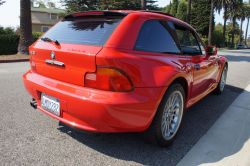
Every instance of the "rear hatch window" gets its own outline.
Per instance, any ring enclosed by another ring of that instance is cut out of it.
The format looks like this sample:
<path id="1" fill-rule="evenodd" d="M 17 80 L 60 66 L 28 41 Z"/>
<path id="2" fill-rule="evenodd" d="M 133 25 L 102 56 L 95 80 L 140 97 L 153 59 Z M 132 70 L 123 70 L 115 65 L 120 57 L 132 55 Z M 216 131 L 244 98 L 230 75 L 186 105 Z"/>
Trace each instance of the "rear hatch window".
<path id="1" fill-rule="evenodd" d="M 41 75 L 62 81 L 82 86 L 84 86 L 84 76 L 86 72 L 93 72 L 96 70 L 96 66 L 95 57 L 100 51 L 112 33 L 124 17 L 120 16 L 98 16 L 93 17 L 88 17 L 72 18 L 61 21 L 45 33 L 35 44 L 30 47 L 30 51 L 35 51 L 35 55 L 32 55 L 32 60 L 36 65 L 36 72 Z M 56 40 L 60 43 L 57 45 L 50 40 Z M 58 64 L 64 64 L 64 66 L 56 65 Z"/>
<path id="2" fill-rule="evenodd" d="M 100 17 L 96 18 L 98 17 L 82 18 L 70 18 L 72 19 L 63 20 L 57 24 L 46 33 L 43 37 L 44 38 L 56 39 L 59 43 L 64 43 L 79 44 L 86 45 L 103 46 L 114 30 L 120 22 L 122 18 L 116 18 L 112 17 L 112 18 L 98 16 Z M 42 41 L 41 39 L 38 41 Z"/>

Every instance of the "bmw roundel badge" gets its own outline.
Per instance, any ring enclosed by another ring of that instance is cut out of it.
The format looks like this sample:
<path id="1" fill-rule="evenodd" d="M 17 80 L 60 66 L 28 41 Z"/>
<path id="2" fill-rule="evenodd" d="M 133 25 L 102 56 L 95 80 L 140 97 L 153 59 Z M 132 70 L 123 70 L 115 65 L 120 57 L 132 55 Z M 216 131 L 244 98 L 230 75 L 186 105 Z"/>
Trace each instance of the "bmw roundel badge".
<path id="1" fill-rule="evenodd" d="M 51 54 L 51 58 L 54 59 L 55 59 L 55 54 L 52 50 Z"/>

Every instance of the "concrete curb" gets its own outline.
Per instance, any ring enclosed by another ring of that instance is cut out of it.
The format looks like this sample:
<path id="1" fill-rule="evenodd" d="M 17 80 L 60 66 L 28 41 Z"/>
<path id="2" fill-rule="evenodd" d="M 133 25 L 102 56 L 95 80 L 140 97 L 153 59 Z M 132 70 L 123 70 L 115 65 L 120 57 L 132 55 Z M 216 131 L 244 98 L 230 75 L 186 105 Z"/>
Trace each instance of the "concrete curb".
<path id="1" fill-rule="evenodd" d="M 4 63 L 17 62 L 29 61 L 29 59 L 13 59 L 11 60 L 0 60 L 0 63 Z"/>

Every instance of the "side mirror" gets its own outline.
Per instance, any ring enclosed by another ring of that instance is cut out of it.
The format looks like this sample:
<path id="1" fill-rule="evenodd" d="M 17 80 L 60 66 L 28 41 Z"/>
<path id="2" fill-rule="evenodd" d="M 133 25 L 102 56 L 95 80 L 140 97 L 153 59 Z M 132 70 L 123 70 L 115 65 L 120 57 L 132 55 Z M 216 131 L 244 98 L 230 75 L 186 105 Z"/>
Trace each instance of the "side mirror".
<path id="1" fill-rule="evenodd" d="M 206 49 L 205 53 L 206 51 L 206 56 L 215 55 L 217 54 L 217 48 L 213 46 L 208 46 L 207 45 Z"/>

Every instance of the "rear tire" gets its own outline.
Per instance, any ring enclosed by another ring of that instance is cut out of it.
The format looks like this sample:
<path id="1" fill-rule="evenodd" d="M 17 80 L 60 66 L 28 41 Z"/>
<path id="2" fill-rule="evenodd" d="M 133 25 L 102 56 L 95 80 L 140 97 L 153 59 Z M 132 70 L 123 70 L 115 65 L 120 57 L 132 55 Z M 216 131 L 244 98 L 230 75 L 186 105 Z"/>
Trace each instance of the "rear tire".
<path id="1" fill-rule="evenodd" d="M 223 66 L 222 74 L 221 72 L 220 80 L 215 90 L 214 91 L 215 93 L 219 95 L 222 94 L 223 91 L 226 84 L 227 74 L 228 68 L 226 64 Z"/>
<path id="2" fill-rule="evenodd" d="M 170 85 L 162 100 L 160 104 L 153 120 L 151 124 L 148 129 L 144 132 L 144 136 L 145 138 L 149 143 L 161 146 L 167 146 L 171 144 L 174 140 L 176 136 L 180 126 L 182 119 L 185 106 L 185 93 L 183 87 L 179 84 L 177 83 L 173 83 L 175 84 Z"/>

